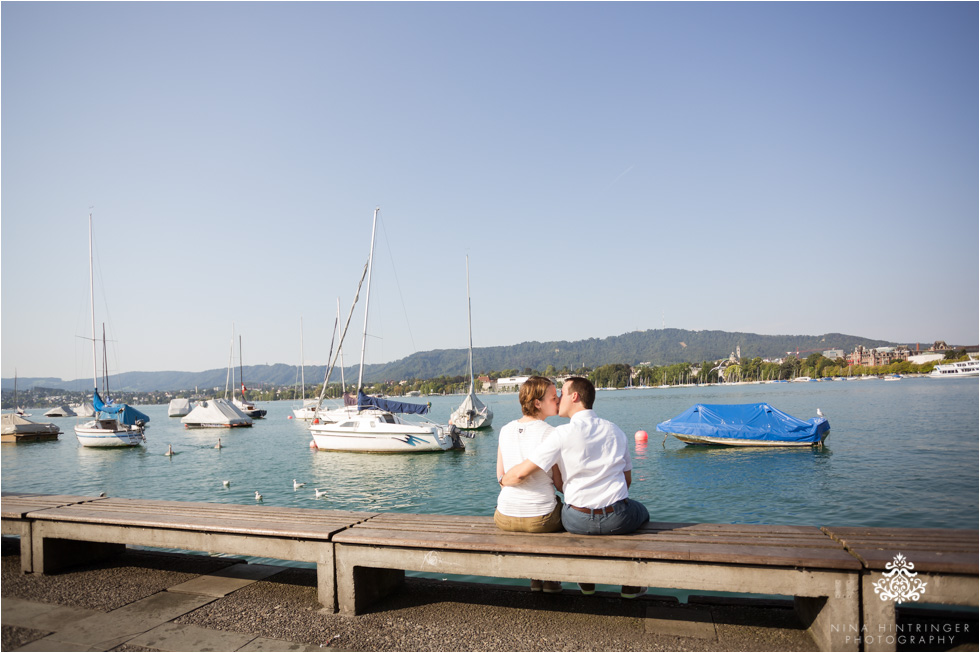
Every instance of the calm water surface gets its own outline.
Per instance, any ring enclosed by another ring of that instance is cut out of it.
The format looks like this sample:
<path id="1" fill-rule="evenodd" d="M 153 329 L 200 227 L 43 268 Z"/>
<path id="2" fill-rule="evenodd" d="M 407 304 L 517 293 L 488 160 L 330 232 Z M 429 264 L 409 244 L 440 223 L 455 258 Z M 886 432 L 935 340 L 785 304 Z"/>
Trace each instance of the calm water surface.
<path id="1" fill-rule="evenodd" d="M 978 528 L 978 379 L 905 378 L 897 383 L 880 380 L 611 391 L 598 391 L 595 408 L 600 415 L 616 422 L 629 435 L 634 466 L 631 496 L 643 502 L 657 521 L 964 528 Z M 310 450 L 311 437 L 303 422 L 290 419 L 292 403 L 266 402 L 267 416 L 249 429 L 187 430 L 161 406 L 140 406 L 151 418 L 146 447 L 103 451 L 78 446 L 73 430 L 76 418 L 49 418 L 65 431 L 57 442 L 2 446 L 2 491 L 94 495 L 103 492 L 116 497 L 254 504 L 254 491 L 262 492 L 264 505 L 327 509 L 492 515 L 498 490 L 495 473 L 498 428 L 521 415 L 516 394 L 480 396 L 495 411 L 494 427 L 466 440 L 466 451 L 410 455 L 350 454 Z M 697 403 L 746 403 L 763 401 L 804 420 L 821 410 L 831 422 L 831 433 L 823 449 L 773 450 L 688 447 L 655 431 L 656 425 Z M 462 396 L 421 398 L 432 403 L 431 419 L 444 424 Z M 648 443 L 634 443 L 633 434 L 640 429 L 649 432 Z M 328 490 L 325 497 L 314 499 L 314 487 Z M 293 479 L 307 484 L 294 492 Z M 178 455 L 163 455 L 171 444 Z M 555 426 L 567 420 L 551 418 Z M 220 436 L 223 449 L 214 448 Z"/>

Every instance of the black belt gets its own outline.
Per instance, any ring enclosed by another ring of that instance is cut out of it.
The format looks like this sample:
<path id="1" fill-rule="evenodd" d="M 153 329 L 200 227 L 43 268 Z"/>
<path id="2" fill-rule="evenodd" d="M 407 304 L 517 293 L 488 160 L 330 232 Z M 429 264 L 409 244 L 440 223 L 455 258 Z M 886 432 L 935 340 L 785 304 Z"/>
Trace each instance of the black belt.
<path id="1" fill-rule="evenodd" d="M 592 508 L 585 508 L 572 505 L 569 504 L 569 507 L 578 511 L 589 514 L 594 513 L 609 514 L 614 512 L 614 507 L 612 505 L 602 508 L 590 509 Z"/>

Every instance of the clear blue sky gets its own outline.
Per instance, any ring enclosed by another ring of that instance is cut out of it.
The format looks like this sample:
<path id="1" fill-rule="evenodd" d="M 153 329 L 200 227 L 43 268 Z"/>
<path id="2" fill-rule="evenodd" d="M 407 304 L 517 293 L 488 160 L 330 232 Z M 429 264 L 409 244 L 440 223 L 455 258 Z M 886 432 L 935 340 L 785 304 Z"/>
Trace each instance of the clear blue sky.
<path id="1" fill-rule="evenodd" d="M 2 7 L 2 376 L 90 377 L 87 218 L 91 205 L 96 225 L 98 322 L 109 320 L 111 372 L 224 368 L 233 326 L 243 336 L 245 364 L 300 362 L 300 318 L 304 318 L 306 362 L 325 363 L 338 296 L 346 313 L 368 251 L 372 210 L 382 207 L 367 362 L 380 363 L 429 349 L 466 347 L 465 255 L 470 255 L 474 346 L 601 337 L 666 326 L 775 334 L 845 333 L 899 342 L 978 342 L 978 3 L 184 3 L 4 3 Z M 348 364 L 358 358 L 361 306 L 344 352 Z"/>

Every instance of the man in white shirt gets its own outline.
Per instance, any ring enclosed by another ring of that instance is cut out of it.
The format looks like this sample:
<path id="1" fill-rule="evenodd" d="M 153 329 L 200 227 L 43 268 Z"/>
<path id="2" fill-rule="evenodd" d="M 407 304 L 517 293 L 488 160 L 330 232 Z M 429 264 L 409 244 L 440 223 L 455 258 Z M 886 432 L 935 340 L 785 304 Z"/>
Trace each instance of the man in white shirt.
<path id="1" fill-rule="evenodd" d="M 570 422 L 554 429 L 530 455 L 528 459 L 511 468 L 500 481 L 503 486 L 519 485 L 535 471 L 549 469 L 557 463 L 564 483 L 565 506 L 562 510 L 562 523 L 567 531 L 578 534 L 599 535 L 632 533 L 649 520 L 648 509 L 642 504 L 628 498 L 628 489 L 631 483 L 632 460 L 629 454 L 627 438 L 620 428 L 610 421 L 598 417 L 592 409 L 595 397 L 595 388 L 589 380 L 581 377 L 571 377 L 563 384 L 558 416 L 570 418 Z M 638 593 L 629 591 L 624 587 L 623 596 Z"/>

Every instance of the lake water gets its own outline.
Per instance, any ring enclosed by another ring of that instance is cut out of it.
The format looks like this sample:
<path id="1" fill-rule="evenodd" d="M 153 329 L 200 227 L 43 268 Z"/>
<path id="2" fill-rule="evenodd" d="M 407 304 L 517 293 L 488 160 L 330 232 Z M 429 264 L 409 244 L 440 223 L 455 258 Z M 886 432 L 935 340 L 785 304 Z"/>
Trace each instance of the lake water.
<path id="1" fill-rule="evenodd" d="M 644 503 L 656 521 L 955 528 L 978 529 L 978 379 L 907 378 L 894 383 L 878 380 L 607 391 L 597 392 L 596 413 L 616 422 L 628 435 L 634 462 L 632 497 Z M 262 492 L 264 505 L 327 509 L 493 515 L 498 490 L 495 468 L 498 429 L 521 415 L 516 394 L 480 396 L 494 410 L 494 427 L 465 440 L 466 450 L 427 454 L 386 455 L 321 452 L 309 448 L 311 437 L 304 422 L 290 419 L 291 402 L 266 402 L 267 418 L 246 429 L 187 430 L 161 406 L 139 406 L 151 419 L 145 447 L 112 450 L 80 448 L 72 430 L 77 418 L 40 418 L 44 410 L 34 410 L 35 420 L 59 422 L 64 433 L 57 442 L 2 446 L 2 491 L 96 495 L 101 492 L 114 497 L 254 504 L 254 491 Z M 656 425 L 697 403 L 746 403 L 763 401 L 804 420 L 823 410 L 832 430 L 824 448 L 762 450 L 690 447 L 656 432 Z M 445 423 L 462 396 L 430 397 L 432 421 Z M 648 443 L 634 443 L 633 434 L 640 429 L 649 432 Z M 328 490 L 325 497 L 314 499 L 314 487 Z M 307 485 L 294 492 L 293 478 Z M 164 456 L 170 444 L 178 455 Z M 567 420 L 551 418 L 555 426 Z M 220 436 L 223 448 L 214 448 Z"/>

